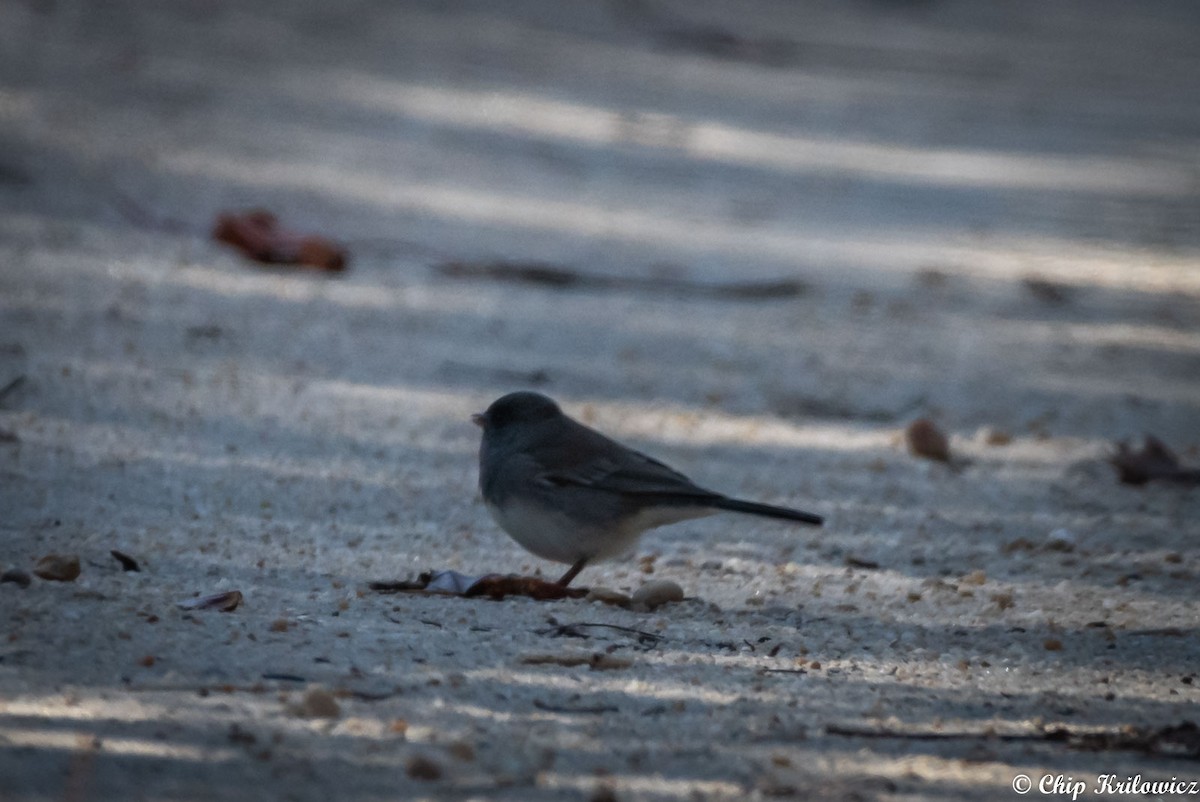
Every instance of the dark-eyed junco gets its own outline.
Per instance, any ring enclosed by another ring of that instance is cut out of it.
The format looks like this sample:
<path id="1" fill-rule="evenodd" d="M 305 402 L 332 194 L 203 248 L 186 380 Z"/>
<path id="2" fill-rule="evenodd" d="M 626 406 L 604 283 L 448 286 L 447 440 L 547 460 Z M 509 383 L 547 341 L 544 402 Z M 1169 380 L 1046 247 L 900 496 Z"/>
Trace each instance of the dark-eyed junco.
<path id="1" fill-rule="evenodd" d="M 666 465 L 613 440 L 565 415 L 553 400 L 535 392 L 514 392 L 500 398 L 471 419 L 483 428 L 480 456 L 480 486 L 485 504 L 496 522 L 523 547 L 540 557 L 572 566 L 557 582 L 564 587 L 590 562 L 618 556 L 631 549 L 645 530 L 725 510 L 753 514 L 820 526 L 824 519 L 808 512 L 731 498 L 699 486 Z"/>

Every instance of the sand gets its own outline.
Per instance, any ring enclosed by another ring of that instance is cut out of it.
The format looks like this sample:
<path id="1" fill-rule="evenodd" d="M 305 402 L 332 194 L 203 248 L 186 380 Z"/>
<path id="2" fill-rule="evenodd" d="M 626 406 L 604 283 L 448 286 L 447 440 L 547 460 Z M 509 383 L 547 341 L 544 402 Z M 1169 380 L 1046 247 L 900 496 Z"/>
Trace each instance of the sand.
<path id="1" fill-rule="evenodd" d="M 0 4 L 0 364 L 0 476 L 0 568 L 29 573 L 45 554 L 79 555 L 76 580 L 0 583 L 0 800 L 648 799 L 1012 799 L 1026 777 L 1033 791 L 1129 798 L 1128 778 L 1200 780 L 1192 722 L 1200 723 L 1197 490 L 1171 484 L 1121 485 L 1108 461 L 1116 442 L 1153 432 L 1191 464 L 1200 463 L 1200 94 L 1200 21 L 1191 2 L 967 5 L 944 2 L 557 5 L 216 2 Z M 824 514 L 821 531 L 728 514 L 650 532 L 629 559 L 588 568 L 577 582 L 628 593 L 657 579 L 679 583 L 686 600 L 646 612 L 585 601 L 487 600 L 373 593 L 367 583 L 438 569 L 556 575 L 562 568 L 527 555 L 491 522 L 476 492 L 476 412 L 505 391 L 531 387 L 556 397 L 569 412 L 724 492 Z M 346 244 L 352 261 L 344 275 L 254 265 L 207 237 L 217 212 L 259 207 Z M 446 262 L 483 268 L 550 265 L 584 278 L 561 287 L 446 274 Z M 900 433 L 920 416 L 949 434 L 952 464 L 911 456 Z M 180 602 L 236 589 L 244 600 L 234 612 L 179 608 Z M 140 571 L 124 571 L 111 549 L 135 558 Z"/>

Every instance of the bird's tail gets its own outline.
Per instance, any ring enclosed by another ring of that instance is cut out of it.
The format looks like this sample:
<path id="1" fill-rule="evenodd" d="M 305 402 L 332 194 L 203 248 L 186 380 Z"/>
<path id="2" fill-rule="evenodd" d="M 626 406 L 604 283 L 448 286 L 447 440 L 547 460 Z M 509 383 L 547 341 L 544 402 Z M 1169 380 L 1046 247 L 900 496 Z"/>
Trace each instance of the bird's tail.
<path id="1" fill-rule="evenodd" d="M 712 501 L 712 506 L 724 510 L 751 514 L 794 521 L 819 526 L 823 525 L 823 518 L 818 515 L 794 509 L 730 498 L 722 497 Z"/>

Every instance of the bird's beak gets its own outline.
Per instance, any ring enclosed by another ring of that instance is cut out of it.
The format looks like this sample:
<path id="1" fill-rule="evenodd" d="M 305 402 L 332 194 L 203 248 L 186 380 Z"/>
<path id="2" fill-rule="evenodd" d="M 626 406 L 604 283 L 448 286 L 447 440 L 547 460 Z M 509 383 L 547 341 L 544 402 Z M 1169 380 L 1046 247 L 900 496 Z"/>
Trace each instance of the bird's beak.
<path id="1" fill-rule="evenodd" d="M 473 423 L 482 428 L 484 427 L 487 421 L 486 413 L 474 413 L 470 418 Z"/>

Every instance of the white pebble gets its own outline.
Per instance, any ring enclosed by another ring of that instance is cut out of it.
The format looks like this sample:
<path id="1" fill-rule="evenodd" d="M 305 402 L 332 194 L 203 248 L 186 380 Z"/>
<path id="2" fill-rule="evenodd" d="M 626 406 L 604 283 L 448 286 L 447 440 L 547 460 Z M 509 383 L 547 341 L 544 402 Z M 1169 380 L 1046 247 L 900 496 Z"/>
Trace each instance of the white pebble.
<path id="1" fill-rule="evenodd" d="M 1071 530 L 1064 528 L 1058 528 L 1050 532 L 1047 541 L 1048 547 L 1059 550 L 1068 551 L 1073 550 L 1077 543 L 1077 537 Z"/>
<path id="2" fill-rule="evenodd" d="M 684 596 L 681 586 L 671 580 L 654 580 L 644 584 L 633 593 L 631 599 L 633 605 L 644 605 L 646 609 L 652 610 L 667 603 L 682 601 Z"/>

